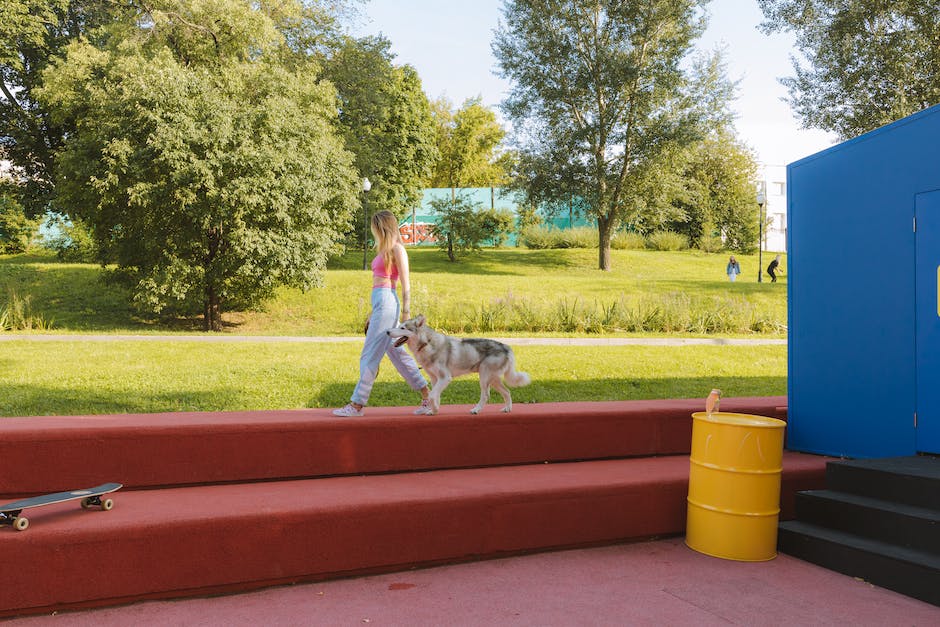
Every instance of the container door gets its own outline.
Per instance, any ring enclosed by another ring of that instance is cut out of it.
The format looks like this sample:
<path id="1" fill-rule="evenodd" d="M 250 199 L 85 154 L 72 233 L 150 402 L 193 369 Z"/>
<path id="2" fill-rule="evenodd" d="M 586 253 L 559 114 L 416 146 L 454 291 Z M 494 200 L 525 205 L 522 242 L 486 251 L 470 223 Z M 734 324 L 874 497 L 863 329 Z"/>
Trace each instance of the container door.
<path id="1" fill-rule="evenodd" d="M 919 452 L 940 453 L 940 191 L 917 194 L 915 204 L 916 228 L 915 308 L 916 318 L 916 408 L 917 414 L 916 447 Z"/>

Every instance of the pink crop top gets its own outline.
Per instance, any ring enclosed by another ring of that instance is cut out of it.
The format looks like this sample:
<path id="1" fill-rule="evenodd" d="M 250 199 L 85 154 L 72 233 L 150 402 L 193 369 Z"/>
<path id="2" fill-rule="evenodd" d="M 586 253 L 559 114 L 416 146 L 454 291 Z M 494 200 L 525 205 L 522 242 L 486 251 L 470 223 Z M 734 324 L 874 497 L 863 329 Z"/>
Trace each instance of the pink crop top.
<path id="1" fill-rule="evenodd" d="M 390 275 L 386 273 L 383 257 L 380 255 L 375 257 L 371 265 L 374 278 L 389 279 L 393 288 L 399 277 L 397 266 L 392 263 Z"/>

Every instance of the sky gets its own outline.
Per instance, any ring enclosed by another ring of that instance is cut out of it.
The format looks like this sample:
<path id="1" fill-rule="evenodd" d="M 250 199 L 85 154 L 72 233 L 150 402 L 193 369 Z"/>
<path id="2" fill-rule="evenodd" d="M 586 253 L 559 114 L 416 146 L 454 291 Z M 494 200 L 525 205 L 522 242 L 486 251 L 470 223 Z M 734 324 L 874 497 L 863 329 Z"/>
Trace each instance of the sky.
<path id="1" fill-rule="evenodd" d="M 491 51 L 491 42 L 500 17 L 503 0 L 368 0 L 355 33 L 361 35 L 383 33 L 391 42 L 396 64 L 411 64 L 420 75 L 425 92 L 432 99 L 444 96 L 456 106 L 473 97 L 482 97 L 483 103 L 496 109 L 508 92 L 511 84 L 495 75 L 497 65 Z M 835 135 L 817 130 L 802 129 L 787 103 L 782 100 L 788 93 L 777 79 L 794 74 L 789 56 L 795 52 L 792 34 L 763 35 L 756 27 L 764 20 L 755 0 L 712 0 L 708 7 L 710 16 L 709 27 L 697 46 L 705 52 L 724 45 L 728 77 L 739 82 L 737 99 L 734 103 L 738 136 L 755 151 L 760 162 L 768 166 L 785 165 L 831 146 L 835 141 Z"/>

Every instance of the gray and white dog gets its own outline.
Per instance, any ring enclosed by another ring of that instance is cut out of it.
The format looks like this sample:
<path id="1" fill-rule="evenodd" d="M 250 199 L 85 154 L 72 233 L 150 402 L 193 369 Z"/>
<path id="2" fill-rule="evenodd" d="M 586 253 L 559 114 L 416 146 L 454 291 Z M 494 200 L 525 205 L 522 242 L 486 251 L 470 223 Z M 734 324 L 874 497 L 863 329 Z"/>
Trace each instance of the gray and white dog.
<path id="1" fill-rule="evenodd" d="M 432 388 L 429 398 L 431 405 L 430 413 L 435 414 L 439 412 L 441 395 L 454 377 L 473 372 L 479 372 L 481 392 L 479 403 L 471 410 L 471 414 L 478 414 L 490 398 L 490 388 L 494 388 L 501 394 L 506 404 L 501 411 L 510 412 L 512 408 L 512 398 L 507 386 L 518 387 L 528 385 L 531 380 L 527 372 L 516 372 L 514 353 L 510 347 L 496 340 L 475 338 L 459 339 L 439 332 L 428 326 L 423 314 L 415 318 L 404 321 L 399 326 L 385 331 L 389 336 L 397 339 L 396 346 L 406 343 L 417 361 L 431 378 Z"/>

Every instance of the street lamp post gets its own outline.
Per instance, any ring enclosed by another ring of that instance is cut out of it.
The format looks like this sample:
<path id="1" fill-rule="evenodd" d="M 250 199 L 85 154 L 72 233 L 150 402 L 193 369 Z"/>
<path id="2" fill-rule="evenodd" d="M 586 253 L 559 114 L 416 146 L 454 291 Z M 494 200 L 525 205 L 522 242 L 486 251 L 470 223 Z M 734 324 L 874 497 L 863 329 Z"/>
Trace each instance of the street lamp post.
<path id="1" fill-rule="evenodd" d="M 758 283 L 762 282 L 762 273 L 763 269 L 762 262 L 763 232 L 764 221 L 763 214 L 763 209 L 766 202 L 766 194 L 762 185 L 757 193 L 756 200 L 759 207 L 759 211 L 758 215 L 759 221 L 759 234 L 758 247 L 759 251 L 758 272 Z"/>
<path id="2" fill-rule="evenodd" d="M 371 188 L 371 183 L 368 178 L 363 178 L 362 182 L 363 200 L 363 271 L 368 269 L 367 255 L 368 247 L 368 230 L 369 218 L 367 206 L 367 195 Z"/>

